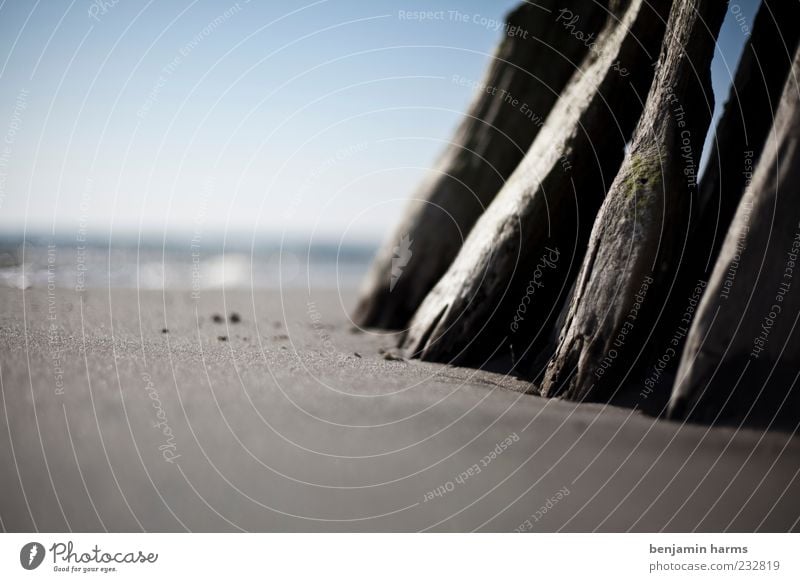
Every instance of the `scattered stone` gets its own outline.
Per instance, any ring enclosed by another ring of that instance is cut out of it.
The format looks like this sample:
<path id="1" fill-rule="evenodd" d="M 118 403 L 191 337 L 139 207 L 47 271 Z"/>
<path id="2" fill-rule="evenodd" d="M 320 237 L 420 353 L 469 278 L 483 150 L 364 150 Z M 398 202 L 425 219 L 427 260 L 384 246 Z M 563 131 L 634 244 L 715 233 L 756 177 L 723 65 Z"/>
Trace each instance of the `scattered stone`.
<path id="1" fill-rule="evenodd" d="M 241 322 L 241 316 L 236 312 L 231 312 L 230 316 L 229 317 L 229 321 L 234 324 L 237 324 Z"/>
<path id="2" fill-rule="evenodd" d="M 162 328 L 161 333 L 164 334 L 168 334 L 169 332 L 170 331 L 166 328 Z"/>
<path id="3" fill-rule="evenodd" d="M 213 315 L 212 316 L 212 321 L 215 323 L 222 323 L 224 322 L 224 318 L 220 315 L 219 314 L 215 314 Z"/>
<path id="4" fill-rule="evenodd" d="M 385 360 L 392 361 L 405 361 L 405 359 L 401 356 L 388 351 L 384 351 L 383 355 L 383 359 Z"/>
<path id="5" fill-rule="evenodd" d="M 224 342 L 228 340 L 228 337 L 224 335 L 221 335 L 216 338 L 220 341 L 223 342 Z"/>
<path id="6" fill-rule="evenodd" d="M 359 358 L 362 358 L 362 355 L 358 352 L 354 352 L 354 355 Z"/>

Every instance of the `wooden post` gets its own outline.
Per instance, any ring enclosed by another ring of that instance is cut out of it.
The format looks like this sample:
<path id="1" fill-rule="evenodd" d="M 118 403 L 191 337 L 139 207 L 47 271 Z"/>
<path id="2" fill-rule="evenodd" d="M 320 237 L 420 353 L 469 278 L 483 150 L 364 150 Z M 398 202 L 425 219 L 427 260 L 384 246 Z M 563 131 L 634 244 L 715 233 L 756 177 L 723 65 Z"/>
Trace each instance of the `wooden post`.
<path id="1" fill-rule="evenodd" d="M 606 18 L 605 0 L 538 0 L 534 3 L 523 3 L 508 16 L 502 40 L 463 120 L 435 167 L 414 195 L 406 213 L 395 232 L 386 241 L 372 265 L 353 316 L 354 321 L 361 326 L 394 329 L 403 328 L 426 295 L 450 265 L 475 222 L 491 202 L 527 151 L 566 84 L 589 49 L 589 44 Z"/>
<path id="2" fill-rule="evenodd" d="M 707 166 L 702 176 L 696 203 L 692 204 L 689 236 L 677 274 L 676 281 L 642 358 L 642 365 L 630 375 L 626 387 L 615 401 L 619 403 L 637 407 L 652 414 L 662 415 L 665 411 L 685 340 L 736 209 L 756 167 L 775 114 L 800 36 L 800 2 L 785 2 L 781 0 L 763 0 L 742 53 L 723 111 L 716 128 Z"/>
<path id="3" fill-rule="evenodd" d="M 474 227 L 453 264 L 423 302 L 412 321 L 404 346 L 412 356 L 433 360 L 482 365 L 488 356 L 500 354 L 520 357 L 556 317 L 581 260 L 593 219 L 624 156 L 624 147 L 642 110 L 643 100 L 653 78 L 653 65 L 660 47 L 670 2 L 630 1 L 619 19 L 610 19 L 565 90 L 518 168 Z"/>
<path id="4" fill-rule="evenodd" d="M 547 368 L 541 387 L 541 394 L 579 400 L 609 400 L 637 358 L 666 298 L 681 260 L 690 205 L 696 194 L 696 173 L 713 108 L 710 67 L 718 34 L 728 3 L 718 0 L 683 0 L 673 5 L 654 82 L 625 160 L 597 217 L 565 325 L 561 331 L 559 344 Z"/>
<path id="5" fill-rule="evenodd" d="M 752 181 L 738 207 L 684 349 L 670 404 L 670 415 L 674 418 L 795 427 L 800 415 L 800 388 L 797 384 L 800 358 L 800 85 L 800 53 L 798 49 L 772 127 Z"/>

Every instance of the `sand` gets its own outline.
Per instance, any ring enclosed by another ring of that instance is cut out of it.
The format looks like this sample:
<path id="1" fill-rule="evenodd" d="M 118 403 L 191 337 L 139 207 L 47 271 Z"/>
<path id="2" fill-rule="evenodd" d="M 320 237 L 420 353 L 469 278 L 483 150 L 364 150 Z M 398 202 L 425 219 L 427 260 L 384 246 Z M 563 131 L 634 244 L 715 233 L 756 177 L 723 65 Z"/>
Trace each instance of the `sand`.
<path id="1" fill-rule="evenodd" d="M 0 376 L 3 384 L 0 420 L 0 525 L 6 531 L 476 531 L 796 531 L 800 514 L 800 441 L 787 434 L 678 424 L 655 420 L 627 409 L 551 401 L 521 393 L 526 383 L 498 374 L 425 363 L 386 359 L 382 351 L 394 345 L 392 335 L 353 332 L 346 313 L 352 305 L 353 291 L 203 291 L 198 299 L 183 291 L 92 290 L 80 294 L 62 289 L 0 290 Z"/>

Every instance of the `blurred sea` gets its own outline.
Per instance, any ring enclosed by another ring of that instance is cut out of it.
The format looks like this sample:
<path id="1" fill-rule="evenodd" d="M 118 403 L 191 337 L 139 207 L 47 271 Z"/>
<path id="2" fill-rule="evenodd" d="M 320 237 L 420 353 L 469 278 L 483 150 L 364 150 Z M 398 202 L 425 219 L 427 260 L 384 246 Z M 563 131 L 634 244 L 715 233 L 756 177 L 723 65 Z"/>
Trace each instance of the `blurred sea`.
<path id="1" fill-rule="evenodd" d="M 80 241 L 74 236 L 62 237 L 37 234 L 17 235 L 0 235 L 0 286 L 25 289 L 51 286 L 76 289 L 120 288 L 200 290 L 214 288 L 246 289 L 283 288 L 352 288 L 359 285 L 377 248 L 376 244 L 343 244 L 324 242 L 236 239 L 204 236 L 200 241 L 190 235 L 167 238 L 160 236 L 118 236 L 103 240 Z"/>

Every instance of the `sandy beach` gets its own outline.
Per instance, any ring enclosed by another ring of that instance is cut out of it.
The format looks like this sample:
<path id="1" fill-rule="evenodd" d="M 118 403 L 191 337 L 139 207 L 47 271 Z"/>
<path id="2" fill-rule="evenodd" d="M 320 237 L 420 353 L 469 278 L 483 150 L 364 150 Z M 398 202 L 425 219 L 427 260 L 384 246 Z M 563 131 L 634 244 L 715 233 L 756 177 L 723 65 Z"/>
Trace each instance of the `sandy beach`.
<path id="1" fill-rule="evenodd" d="M 2 381 L 2 413 L 0 417 L 0 518 L 5 531 L 646 531 L 786 531 L 800 528 L 800 441 L 787 434 L 662 422 L 625 409 L 548 400 L 523 394 L 525 382 L 498 374 L 387 358 L 383 350 L 393 347 L 393 336 L 354 331 L 347 317 L 354 291 L 204 291 L 196 298 L 188 291 L 27 289 L 0 289 L 0 369 Z"/>

